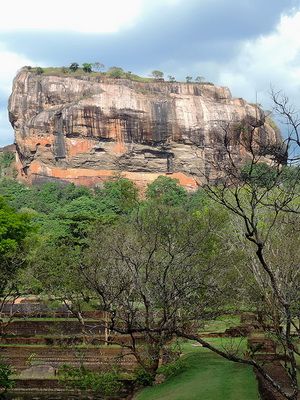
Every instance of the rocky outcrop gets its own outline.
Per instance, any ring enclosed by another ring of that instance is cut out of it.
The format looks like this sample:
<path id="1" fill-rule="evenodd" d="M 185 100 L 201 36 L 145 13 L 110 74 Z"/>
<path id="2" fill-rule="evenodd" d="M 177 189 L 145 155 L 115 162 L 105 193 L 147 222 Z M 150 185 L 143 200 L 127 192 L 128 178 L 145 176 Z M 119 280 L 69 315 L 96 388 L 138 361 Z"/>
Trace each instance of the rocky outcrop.
<path id="1" fill-rule="evenodd" d="M 39 75 L 23 68 L 15 78 L 9 104 L 9 117 L 15 132 L 19 176 L 31 182 L 42 181 L 46 179 L 59 179 L 86 185 L 95 185 L 120 172 L 140 185 L 145 185 L 164 173 L 179 179 L 182 184 L 189 188 L 194 188 L 201 183 L 203 174 L 210 172 L 211 176 L 215 174 L 212 161 L 216 160 L 221 162 L 224 155 L 224 126 L 234 126 L 234 134 L 241 135 L 246 124 L 264 121 L 264 114 L 257 106 L 249 104 L 242 99 L 232 98 L 229 89 L 208 84 L 193 84 L 161 82 L 139 82 L 122 79 L 109 79 L 102 75 L 87 74 L 82 76 L 67 74 Z M 276 145 L 280 139 L 277 132 L 269 124 L 256 128 L 261 147 L 266 149 Z M 248 156 L 237 145 L 235 151 L 243 159 Z"/>

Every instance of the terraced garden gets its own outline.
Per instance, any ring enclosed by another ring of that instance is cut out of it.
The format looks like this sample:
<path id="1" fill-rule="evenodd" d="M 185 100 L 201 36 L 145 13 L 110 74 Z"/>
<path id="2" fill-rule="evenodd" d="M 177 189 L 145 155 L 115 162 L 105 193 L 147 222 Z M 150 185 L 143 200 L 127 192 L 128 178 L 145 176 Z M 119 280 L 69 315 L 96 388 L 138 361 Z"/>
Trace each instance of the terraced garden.
<path id="1" fill-rule="evenodd" d="M 104 329 L 99 328 L 101 315 L 92 312 L 90 319 L 88 314 L 84 326 L 76 319 L 61 313 L 55 316 L 44 312 L 42 317 L 35 316 L 31 311 L 28 315 L 19 312 L 9 321 L 7 317 L 2 320 L 2 334 L 0 344 L 1 359 L 13 368 L 13 389 L 3 397 L 9 399 L 48 398 L 50 389 L 52 398 L 76 398 L 80 398 L 81 394 L 76 391 L 71 391 L 60 381 L 59 372 L 63 366 L 67 366 L 79 368 L 83 367 L 90 371 L 109 371 L 115 366 L 121 372 L 132 372 L 136 366 L 135 358 L 129 354 L 126 348 L 113 343 L 105 344 L 105 334 Z M 96 398 L 94 394 L 84 393 L 82 398 L 89 396 Z M 131 381 L 125 380 L 125 388 L 124 395 L 127 395 L 126 383 Z M 125 343 L 128 338 L 124 337 L 121 342 Z M 109 339 L 114 340 L 113 335 Z"/>
<path id="2" fill-rule="evenodd" d="M 65 366 L 80 368 L 96 372 L 117 369 L 122 380 L 123 388 L 115 398 L 132 398 L 136 400 L 191 400 L 195 399 L 216 400 L 255 400 L 260 399 L 255 375 L 251 367 L 233 363 L 192 342 L 184 341 L 176 342 L 180 349 L 182 367 L 174 375 L 159 384 L 133 392 L 134 374 L 138 363 L 125 345 L 130 341 L 130 336 L 110 335 L 110 343 L 106 342 L 107 336 L 100 319 L 104 318 L 101 313 L 86 312 L 84 326 L 75 318 L 63 312 L 44 312 L 39 315 L 35 312 L 19 312 L 9 321 L 7 316 L 2 321 L 2 334 L 0 344 L 1 359 L 12 367 L 14 386 L 3 398 L 24 400 L 35 399 L 90 399 L 104 398 L 89 391 L 78 391 L 67 386 L 60 380 L 60 371 Z M 242 318 L 238 315 L 224 315 L 213 321 L 206 321 L 203 326 L 201 336 L 219 348 L 238 348 L 242 352 L 247 351 L 247 339 L 239 337 L 233 338 L 229 336 L 236 333 Z M 254 344 L 262 342 L 266 352 L 271 356 L 276 350 L 271 342 L 257 334 L 248 337 Z M 137 343 L 143 343 L 143 336 L 136 336 Z M 242 328 L 249 326 L 245 323 Z"/>

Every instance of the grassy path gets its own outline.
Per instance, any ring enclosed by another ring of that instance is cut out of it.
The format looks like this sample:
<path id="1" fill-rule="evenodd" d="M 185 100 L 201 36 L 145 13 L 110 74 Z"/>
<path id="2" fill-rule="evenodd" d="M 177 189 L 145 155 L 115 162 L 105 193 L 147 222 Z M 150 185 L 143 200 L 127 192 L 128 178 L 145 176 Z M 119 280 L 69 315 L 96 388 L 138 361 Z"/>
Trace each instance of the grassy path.
<path id="1" fill-rule="evenodd" d="M 184 351 L 187 354 L 184 356 L 187 368 L 178 375 L 171 378 L 163 384 L 147 388 L 143 390 L 135 396 L 134 400 L 258 400 L 259 396 L 257 388 L 257 383 L 252 368 L 227 361 L 207 350 L 200 347 L 194 347 L 190 344 L 186 344 Z"/>

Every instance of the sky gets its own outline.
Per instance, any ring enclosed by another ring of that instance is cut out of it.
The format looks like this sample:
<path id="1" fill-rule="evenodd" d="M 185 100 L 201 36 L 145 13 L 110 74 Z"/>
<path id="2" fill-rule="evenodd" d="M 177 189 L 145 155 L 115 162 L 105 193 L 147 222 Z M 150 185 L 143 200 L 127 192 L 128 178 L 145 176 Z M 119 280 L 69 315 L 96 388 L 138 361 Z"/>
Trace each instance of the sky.
<path id="1" fill-rule="evenodd" d="M 0 146 L 13 143 L 13 132 L 8 120 L 7 105 L 13 78 L 18 70 L 24 65 L 39 66 L 68 66 L 73 62 L 102 62 L 106 67 L 117 66 L 147 77 L 154 68 L 163 71 L 165 76 L 172 75 L 178 80 L 184 80 L 186 76 L 203 76 L 206 80 L 222 86 L 228 86 L 235 97 L 242 97 L 251 102 L 257 101 L 270 110 L 270 87 L 284 92 L 295 106 L 300 110 L 300 0 L 90 0 L 86 3 L 72 0 L 54 0 L 44 3 L 39 0 L 10 0 L 1 7 L 0 28 Z"/>

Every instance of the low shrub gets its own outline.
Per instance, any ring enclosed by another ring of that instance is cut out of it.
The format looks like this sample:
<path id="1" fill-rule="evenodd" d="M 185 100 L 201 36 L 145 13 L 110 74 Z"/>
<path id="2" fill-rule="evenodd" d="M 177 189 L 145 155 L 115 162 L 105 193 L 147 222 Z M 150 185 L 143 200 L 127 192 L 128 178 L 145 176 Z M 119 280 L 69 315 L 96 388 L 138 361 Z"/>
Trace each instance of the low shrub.
<path id="1" fill-rule="evenodd" d="M 162 374 L 167 378 L 171 378 L 169 377 L 177 375 L 180 373 L 186 368 L 186 364 L 183 359 L 180 358 L 175 361 L 163 365 L 158 369 L 158 373 L 161 374 Z"/>
<path id="2" fill-rule="evenodd" d="M 139 386 L 149 386 L 153 384 L 154 380 L 154 378 L 152 374 L 142 367 L 140 367 L 136 369 L 134 377 L 135 379 L 136 384 Z"/>
<path id="3" fill-rule="evenodd" d="M 59 370 L 59 380 L 68 387 L 77 389 L 82 390 L 91 390 L 103 395 L 107 396 L 111 396 L 117 394 L 121 390 L 123 385 L 120 381 L 120 377 L 117 371 L 113 370 L 110 372 L 93 372 L 88 370 L 84 367 L 77 368 L 65 365 Z"/>
<path id="4" fill-rule="evenodd" d="M 12 388 L 14 384 L 14 382 L 11 378 L 11 376 L 13 373 L 12 367 L 2 360 L 0 360 L 0 389 L 5 390 Z"/>
<path id="5" fill-rule="evenodd" d="M 44 73 L 44 69 L 41 67 L 36 67 L 36 72 L 39 76 L 40 75 Z"/>

